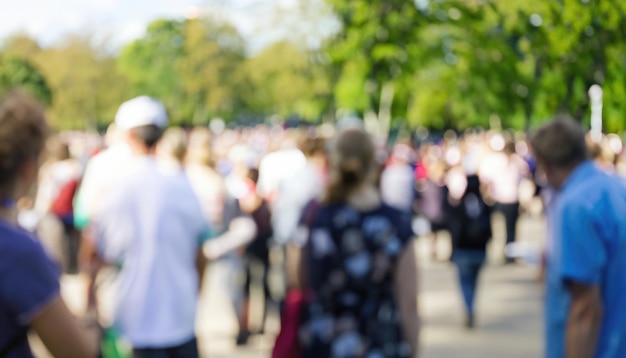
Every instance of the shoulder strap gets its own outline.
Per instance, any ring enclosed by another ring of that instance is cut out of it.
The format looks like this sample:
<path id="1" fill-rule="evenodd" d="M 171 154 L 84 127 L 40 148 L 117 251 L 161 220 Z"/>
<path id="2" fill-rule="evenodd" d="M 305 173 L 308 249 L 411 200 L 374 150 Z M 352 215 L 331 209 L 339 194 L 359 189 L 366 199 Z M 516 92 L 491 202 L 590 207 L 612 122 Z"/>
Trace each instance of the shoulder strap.
<path id="1" fill-rule="evenodd" d="M 309 295 L 311 294 L 310 290 L 310 286 L 308 280 L 308 263 L 308 257 L 306 253 L 310 244 L 310 236 L 305 246 L 301 250 L 298 272 L 299 279 L 301 286 L 302 291 Z M 317 200 L 313 199 L 306 206 L 303 214 L 302 223 L 310 230 L 319 209 L 320 209 L 321 205 Z"/>
<path id="2" fill-rule="evenodd" d="M 16 336 L 9 341 L 5 346 L 0 349 L 0 357 L 5 357 L 15 349 L 26 340 L 27 335 L 23 332 L 22 332 Z"/>
<path id="3" fill-rule="evenodd" d="M 308 227 L 309 228 L 311 227 L 314 221 L 318 211 L 321 205 L 320 204 L 317 200 L 313 199 L 306 206 L 303 215 L 303 219 L 302 223 Z"/>

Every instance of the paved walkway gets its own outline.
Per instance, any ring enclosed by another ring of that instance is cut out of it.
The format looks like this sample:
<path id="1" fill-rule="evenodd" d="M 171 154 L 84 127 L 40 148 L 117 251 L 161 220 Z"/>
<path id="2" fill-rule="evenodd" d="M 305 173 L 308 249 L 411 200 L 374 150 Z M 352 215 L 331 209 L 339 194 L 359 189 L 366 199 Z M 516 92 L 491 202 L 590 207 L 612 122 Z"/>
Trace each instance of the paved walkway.
<path id="1" fill-rule="evenodd" d="M 430 242 L 422 237 L 418 245 L 422 261 L 420 307 L 423 320 L 421 357 L 429 358 L 542 357 L 541 301 L 542 289 L 537 279 L 538 269 L 522 264 L 504 266 L 500 263 L 503 237 L 495 237 L 490 252 L 490 262 L 482 273 L 477 301 L 477 327 L 471 332 L 462 327 L 463 311 L 461 297 L 458 291 L 454 267 L 447 262 L 431 261 L 428 256 Z M 202 355 L 211 358 L 254 358 L 269 357 L 275 335 L 279 327 L 276 314 L 270 315 L 266 328 L 266 334 L 252 337 L 245 348 L 237 348 L 234 344 L 236 326 L 232 309 L 226 297 L 226 283 L 231 279 L 221 267 L 215 266 L 210 270 L 200 302 L 198 332 Z M 537 244 L 544 240 L 543 220 L 522 218 L 519 225 L 520 241 Z M 77 298 L 81 291 L 81 283 L 74 278 L 64 280 L 64 292 L 72 306 L 80 307 L 81 301 Z M 449 251 L 449 239 L 443 237 L 439 242 L 439 252 L 443 258 Z M 501 217 L 496 219 L 494 232 L 503 232 Z"/>
<path id="2" fill-rule="evenodd" d="M 430 242 L 422 237 L 418 245 L 422 264 L 420 307 L 424 322 L 421 339 L 422 347 L 420 357 L 431 358 L 473 358 L 498 357 L 525 358 L 542 356 L 542 286 L 538 280 L 538 269 L 524 264 L 502 265 L 500 254 L 503 250 L 504 237 L 495 237 L 490 249 L 490 263 L 482 273 L 477 301 L 477 327 L 470 332 L 463 327 L 463 307 L 457 285 L 455 268 L 447 262 L 432 262 L 428 256 Z M 232 312 L 223 294 L 224 290 L 209 284 L 205 293 L 200 331 L 204 351 L 209 358 L 252 358 L 269 356 L 278 323 L 275 317 L 268 323 L 268 335 L 253 337 L 246 348 L 235 349 L 233 339 L 236 327 L 232 318 Z M 545 236 L 543 220 L 522 218 L 519 224 L 519 241 L 539 245 Z M 438 246 L 440 256 L 445 257 L 449 251 L 449 239 L 443 234 Z M 496 217 L 494 232 L 504 232 L 502 218 Z M 217 284 L 223 273 L 218 271 L 208 276 Z"/>

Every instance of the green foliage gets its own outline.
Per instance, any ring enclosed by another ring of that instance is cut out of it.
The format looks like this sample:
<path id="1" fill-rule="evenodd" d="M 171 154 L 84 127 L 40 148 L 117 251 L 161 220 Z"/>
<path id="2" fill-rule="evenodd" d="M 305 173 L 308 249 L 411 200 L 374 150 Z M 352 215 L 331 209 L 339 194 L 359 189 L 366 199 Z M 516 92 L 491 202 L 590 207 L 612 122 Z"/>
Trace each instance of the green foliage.
<path id="1" fill-rule="evenodd" d="M 144 36 L 124 47 L 119 54 L 102 53 L 89 36 L 71 36 L 53 47 L 43 48 L 27 36 L 19 34 L 7 39 L 0 49 L 0 93 L 18 85 L 50 106 L 49 115 L 57 128 L 92 128 L 110 123 L 120 102 L 143 93 L 164 101 L 174 124 L 203 124 L 217 116 L 230 120 L 242 117 L 297 116 L 310 120 L 332 117 L 337 109 L 353 111 L 383 123 L 391 118 L 407 122 L 405 126 L 425 126 L 437 129 L 488 126 L 493 118 L 499 118 L 504 127 L 527 129 L 559 112 L 568 112 L 586 124 L 589 117 L 588 88 L 596 82 L 604 88 L 604 122 L 606 131 L 625 131 L 626 105 L 626 2 L 607 0 L 316 0 L 302 3 L 274 19 L 290 30 L 287 40 L 271 44 L 253 56 L 245 56 L 250 47 L 233 26 L 218 18 L 162 19 L 150 23 Z M 323 41 L 321 48 L 310 48 L 328 31 L 322 28 L 336 21 L 342 25 L 337 33 Z"/>
<path id="2" fill-rule="evenodd" d="M 42 48 L 32 39 L 23 35 L 17 35 L 7 40 L 2 48 L 0 53 L 7 58 L 17 59 L 17 63 L 30 64 L 38 70 L 34 72 L 22 65 L 22 72 L 12 68 L 9 73 L 16 77 L 20 73 L 31 73 L 29 83 L 38 83 L 33 90 L 29 90 L 41 101 L 49 106 L 48 115 L 53 125 L 59 129 L 93 129 L 106 125 L 111 122 L 115 112 L 121 101 L 127 97 L 127 80 L 117 72 L 112 57 L 98 52 L 88 36 L 70 36 L 55 47 Z"/>
<path id="3" fill-rule="evenodd" d="M 403 85 L 410 82 L 405 77 L 412 77 L 417 63 L 410 58 L 418 37 L 418 33 L 424 18 L 411 1 L 397 0 L 359 0 L 355 1 L 339 0 L 328 0 L 342 24 L 342 30 L 330 43 L 328 50 L 332 63 L 338 70 L 337 86 L 334 91 L 338 106 L 363 113 L 367 111 L 379 112 L 380 108 L 381 90 L 386 83 L 393 83 L 395 87 L 392 113 L 397 116 L 405 116 L 410 92 Z"/>
<path id="4" fill-rule="evenodd" d="M 113 65 L 113 60 L 108 56 L 99 54 L 95 49 L 89 37 L 68 37 L 60 46 L 43 50 L 34 56 L 34 60 L 38 63 L 49 82 L 53 92 L 53 103 L 49 116 L 52 122 L 56 127 L 64 129 L 87 129 L 94 130 L 111 122 L 116 109 L 122 100 L 127 97 L 127 87 L 125 78 L 118 73 Z"/>
<path id="5" fill-rule="evenodd" d="M 163 101 L 168 108 L 173 122 L 178 124 L 205 123 L 213 116 L 232 115 L 240 101 L 238 91 L 241 81 L 238 70 L 244 58 L 244 42 L 235 29 L 228 24 L 212 19 L 192 19 L 188 20 L 157 20 L 149 25 L 146 35 L 124 48 L 118 60 L 120 70 L 130 79 L 133 95 L 143 94 L 153 96 Z"/>
<path id="6" fill-rule="evenodd" d="M 191 111 L 192 123 L 205 123 L 209 120 L 209 116 L 231 116 L 239 103 L 238 92 L 241 82 L 239 70 L 244 58 L 244 46 L 243 41 L 236 30 L 230 25 L 214 21 L 196 19 L 185 21 L 183 29 L 183 44 L 184 56 L 176 65 L 180 75 L 179 79 L 184 98 L 181 99 Z"/>
<path id="7" fill-rule="evenodd" d="M 12 90 L 21 90 L 29 94 L 44 104 L 50 104 L 52 99 L 52 93 L 43 75 L 31 63 L 26 60 L 18 58 L 0 58 L 0 97 Z"/>
<path id="8" fill-rule="evenodd" d="M 313 120 L 319 118 L 328 103 L 328 96 L 329 86 L 324 66 L 317 61 L 315 54 L 301 49 L 291 42 L 279 42 L 270 46 L 254 57 L 245 62 L 244 69 L 247 83 L 245 95 L 248 107 L 253 112 L 267 116 L 275 114 L 284 117 L 297 114 L 306 119 Z"/>
<path id="9" fill-rule="evenodd" d="M 595 83 L 602 85 L 605 91 L 604 113 L 606 130 L 626 131 L 626 123 L 619 114 L 625 112 L 624 95 L 624 70 L 626 66 L 626 49 L 623 42 L 626 32 L 626 3 L 612 0 L 566 0 L 558 1 L 524 0 L 497 1 L 493 0 L 401 1 L 327 0 L 333 7 L 343 25 L 342 30 L 331 42 L 328 50 L 340 72 L 335 91 L 335 98 L 338 104 L 363 112 L 377 110 L 380 85 L 388 81 L 395 82 L 397 90 L 393 106 L 393 116 L 407 119 L 412 125 L 424 125 L 440 129 L 455 127 L 461 129 L 476 125 L 488 126 L 490 118 L 499 117 L 504 127 L 528 128 L 558 112 L 568 112 L 584 122 L 589 117 L 588 88 Z M 367 104 L 362 99 L 363 91 L 368 98 Z"/>
<path id="10" fill-rule="evenodd" d="M 176 20 L 156 20 L 148 26 L 145 36 L 135 41 L 123 48 L 117 60 L 119 71 L 128 79 L 131 88 L 129 97 L 144 95 L 152 96 L 159 99 L 165 103 L 170 111 L 170 115 L 178 121 L 183 117 L 182 109 L 183 103 L 179 100 L 182 89 L 179 70 L 177 65 L 184 56 L 184 43 L 183 22 Z"/>

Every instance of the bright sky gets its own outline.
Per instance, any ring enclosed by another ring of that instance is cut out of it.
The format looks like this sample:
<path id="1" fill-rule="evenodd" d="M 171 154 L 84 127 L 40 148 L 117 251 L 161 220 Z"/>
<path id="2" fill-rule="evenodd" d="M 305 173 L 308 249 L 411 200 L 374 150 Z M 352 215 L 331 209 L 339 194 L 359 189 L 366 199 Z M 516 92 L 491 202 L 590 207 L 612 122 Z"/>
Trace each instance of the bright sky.
<path id="1" fill-rule="evenodd" d="M 114 47 L 118 47 L 142 35 L 148 23 L 157 18 L 180 18 L 186 16 L 195 9 L 200 8 L 218 13 L 230 20 L 251 43 L 251 47 L 262 47 L 264 42 L 270 41 L 268 34 L 260 35 L 258 30 L 264 18 L 268 18 L 277 6 L 288 8 L 299 0 L 0 0 L 0 41 L 13 33 L 21 31 L 33 36 L 43 45 L 53 44 L 66 34 L 80 32 L 92 33 L 97 36 L 110 37 Z"/>

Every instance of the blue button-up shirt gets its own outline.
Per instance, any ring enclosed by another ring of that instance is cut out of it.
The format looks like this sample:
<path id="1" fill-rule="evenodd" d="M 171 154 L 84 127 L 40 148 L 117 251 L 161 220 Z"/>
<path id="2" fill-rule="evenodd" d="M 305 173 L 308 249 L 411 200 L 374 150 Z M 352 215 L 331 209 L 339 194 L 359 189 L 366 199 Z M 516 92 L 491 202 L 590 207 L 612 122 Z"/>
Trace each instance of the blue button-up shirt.
<path id="1" fill-rule="evenodd" d="M 600 286 L 604 309 L 604 314 L 596 353 L 595 357 L 610 358 L 626 358 L 626 186 L 621 178 L 602 172 L 593 162 L 585 162 L 575 169 L 549 205 L 548 212 L 549 241 L 547 246 L 546 315 L 546 356 L 550 358 L 564 357 L 565 351 L 565 337 L 571 297 L 566 285 L 567 281 Z"/>

